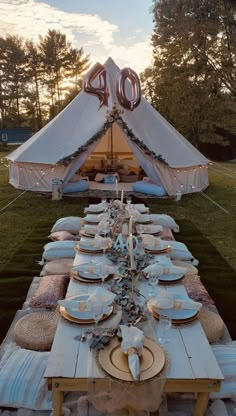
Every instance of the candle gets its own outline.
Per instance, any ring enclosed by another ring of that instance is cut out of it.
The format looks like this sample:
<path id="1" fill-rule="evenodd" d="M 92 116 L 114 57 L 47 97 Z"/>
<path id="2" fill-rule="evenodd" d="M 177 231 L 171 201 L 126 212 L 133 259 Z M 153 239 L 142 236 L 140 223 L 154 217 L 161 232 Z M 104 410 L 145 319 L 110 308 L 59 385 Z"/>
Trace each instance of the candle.
<path id="1" fill-rule="evenodd" d="M 121 194 L 121 203 L 123 204 L 124 195 L 124 191 L 122 189 Z"/>
<path id="2" fill-rule="evenodd" d="M 132 234 L 130 234 L 129 239 L 129 248 L 130 262 L 130 266 L 131 270 L 135 270 L 134 256 L 133 247 L 133 238 Z"/>
<path id="3" fill-rule="evenodd" d="M 133 218 L 131 214 L 129 222 L 129 234 L 132 234 L 132 228 Z"/>
<path id="4" fill-rule="evenodd" d="M 116 177 L 116 196 L 118 199 L 118 181 Z"/>

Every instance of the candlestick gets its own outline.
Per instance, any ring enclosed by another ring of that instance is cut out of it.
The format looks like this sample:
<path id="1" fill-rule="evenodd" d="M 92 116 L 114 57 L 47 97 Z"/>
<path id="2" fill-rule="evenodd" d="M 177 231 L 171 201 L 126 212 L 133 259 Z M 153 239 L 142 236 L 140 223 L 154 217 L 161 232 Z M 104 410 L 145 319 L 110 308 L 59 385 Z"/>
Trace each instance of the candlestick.
<path id="1" fill-rule="evenodd" d="M 116 196 L 118 199 L 118 181 L 116 177 Z"/>
<path id="2" fill-rule="evenodd" d="M 133 249 L 133 237 L 131 233 L 129 236 L 129 248 L 130 262 L 130 266 L 131 270 L 135 270 L 134 254 Z"/>
<path id="3" fill-rule="evenodd" d="M 132 229 L 133 221 L 133 217 L 131 214 L 129 222 L 129 234 L 132 234 Z"/>
<path id="4" fill-rule="evenodd" d="M 121 192 L 121 202 L 123 206 L 124 193 L 123 189 Z"/>

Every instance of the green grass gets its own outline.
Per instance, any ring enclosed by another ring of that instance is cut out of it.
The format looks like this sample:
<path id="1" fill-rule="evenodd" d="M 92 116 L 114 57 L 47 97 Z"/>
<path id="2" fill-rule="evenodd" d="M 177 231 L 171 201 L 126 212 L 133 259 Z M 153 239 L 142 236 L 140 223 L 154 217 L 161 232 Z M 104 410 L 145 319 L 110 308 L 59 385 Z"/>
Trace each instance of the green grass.
<path id="1" fill-rule="evenodd" d="M 186 242 L 195 257 L 200 259 L 200 266 L 201 278 L 215 301 L 232 334 L 236 334 L 236 322 L 232 319 L 233 302 L 236 297 L 236 278 L 235 274 L 236 266 L 236 164 L 230 163 L 223 163 L 210 168 L 210 187 L 205 193 L 229 211 L 229 215 L 224 213 L 199 194 L 183 197 L 179 203 L 169 199 L 153 199 L 145 200 L 149 205 L 153 213 L 167 213 L 173 216 L 181 226 L 181 233 L 175 237 L 181 241 Z M 8 171 L 6 167 L 0 165 L 0 219 L 1 223 L 0 238 L 0 310 L 1 314 L 0 327 L 0 339 L 3 337 L 17 309 L 21 307 L 33 276 L 38 274 L 39 267 L 36 261 L 40 260 L 43 246 L 47 240 L 51 225 L 60 217 L 70 215 L 83 215 L 84 207 L 88 205 L 90 199 L 82 198 L 65 198 L 61 201 L 52 201 L 51 196 L 28 192 L 23 195 L 5 211 L 1 212 L 2 208 L 22 192 L 8 185 Z M 0 158 L 5 157 L 6 152 L 0 152 Z M 221 170 L 226 174 L 216 171 Z"/>

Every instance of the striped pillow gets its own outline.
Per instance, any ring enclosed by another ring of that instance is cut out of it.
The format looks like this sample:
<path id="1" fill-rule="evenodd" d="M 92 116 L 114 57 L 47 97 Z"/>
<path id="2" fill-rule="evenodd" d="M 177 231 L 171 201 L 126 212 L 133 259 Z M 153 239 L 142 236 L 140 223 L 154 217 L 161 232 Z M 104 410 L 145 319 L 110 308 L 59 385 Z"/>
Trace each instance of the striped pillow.
<path id="1" fill-rule="evenodd" d="M 45 352 L 37 352 L 23 349 L 19 349 L 12 353 L 12 354 L 0 370 L 0 406 L 5 407 L 22 408 L 36 410 L 52 410 L 52 394 L 47 389 L 47 382 L 43 377 L 47 364 L 49 353 Z"/>

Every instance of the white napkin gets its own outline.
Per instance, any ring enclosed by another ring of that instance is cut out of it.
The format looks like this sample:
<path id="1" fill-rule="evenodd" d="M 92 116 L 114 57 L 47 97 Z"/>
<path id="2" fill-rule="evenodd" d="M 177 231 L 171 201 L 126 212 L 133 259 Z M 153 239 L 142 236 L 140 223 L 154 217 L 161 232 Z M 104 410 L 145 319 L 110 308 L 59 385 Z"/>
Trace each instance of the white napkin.
<path id="1" fill-rule="evenodd" d="M 151 232 L 159 233 L 159 232 L 163 231 L 163 227 L 160 225 L 144 225 L 140 224 L 142 225 L 138 225 L 138 227 L 137 227 L 139 232 L 144 234 L 148 233 L 147 234 Z"/>
<path id="2" fill-rule="evenodd" d="M 98 224 L 97 229 L 97 231 L 98 229 L 100 234 L 102 233 L 106 234 L 109 233 L 111 227 L 110 226 L 109 222 L 105 219 L 101 220 Z"/>
<path id="3" fill-rule="evenodd" d="M 88 206 L 90 207 L 85 208 L 84 212 L 85 210 L 85 212 L 89 211 L 93 211 L 95 212 L 100 211 L 104 209 L 104 205 L 101 203 L 97 204 L 92 204 Z"/>
<path id="4" fill-rule="evenodd" d="M 93 240 L 95 246 L 103 247 L 104 248 L 108 248 L 111 243 L 112 245 L 112 240 L 111 238 L 107 238 L 103 237 L 98 234 L 96 234 Z"/>
<path id="5" fill-rule="evenodd" d="M 190 299 L 179 299 L 175 298 L 172 294 L 164 290 L 160 289 L 159 288 L 157 296 L 156 294 L 156 297 L 150 300 L 151 305 L 154 310 L 157 309 L 173 309 L 171 308 L 180 309 L 194 309 L 199 310 L 202 306 L 202 304 L 198 302 L 193 301 Z"/>
<path id="6" fill-rule="evenodd" d="M 167 275 L 174 274 L 185 274 L 187 273 L 187 269 L 183 267 L 175 266 L 164 266 L 161 264 L 155 263 L 146 267 L 143 271 L 146 274 L 151 273 L 153 272 L 157 274 L 157 276 Z"/>
<path id="7" fill-rule="evenodd" d="M 155 237 L 151 235 L 147 234 L 141 234 L 142 241 L 145 246 L 147 245 L 150 246 L 158 248 L 161 246 L 161 241 L 162 241 L 159 237 Z"/>
<path id="8" fill-rule="evenodd" d="M 135 327 L 131 326 L 129 327 L 124 325 L 120 325 L 122 336 L 121 348 L 124 353 L 128 355 L 128 362 L 130 371 L 135 381 L 138 381 L 140 377 L 140 362 L 139 358 L 142 354 L 142 350 L 145 337 L 142 331 Z"/>
<path id="9" fill-rule="evenodd" d="M 108 306 L 111 305 L 114 300 L 116 295 L 102 287 L 98 287 L 93 294 L 91 294 L 87 300 L 83 300 L 79 301 L 67 299 L 63 300 L 59 300 L 58 303 L 61 306 L 72 309 L 73 310 L 81 310 L 81 311 L 90 309 L 92 304 L 96 304 L 98 303 L 103 305 L 103 313 L 106 313 L 107 311 Z"/>

